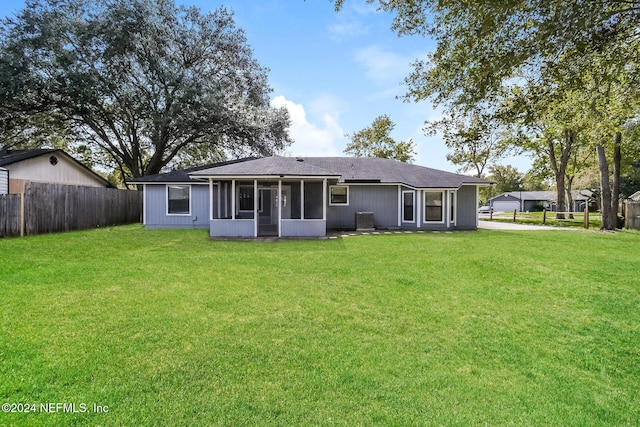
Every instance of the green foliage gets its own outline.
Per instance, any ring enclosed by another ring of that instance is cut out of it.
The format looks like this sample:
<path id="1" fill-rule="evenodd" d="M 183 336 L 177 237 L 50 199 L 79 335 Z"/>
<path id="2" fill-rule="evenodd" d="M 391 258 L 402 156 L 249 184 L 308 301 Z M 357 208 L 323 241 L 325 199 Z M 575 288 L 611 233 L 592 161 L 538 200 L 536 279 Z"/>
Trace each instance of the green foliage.
<path id="1" fill-rule="evenodd" d="M 193 7 L 178 7 L 171 1 L 119 0 L 33 0 L 16 17 L 4 20 L 0 37 L 0 81 L 13 83 L 0 91 L 0 117 L 3 123 L 2 141 L 12 141 L 9 130 L 21 132 L 38 124 L 30 116 L 31 112 L 46 116 L 61 128 L 73 131 L 74 142 L 91 148 L 95 161 L 115 168 L 125 177 L 136 177 L 160 172 L 163 168 L 194 161 L 218 160 L 221 152 L 236 156 L 248 154 L 268 154 L 281 149 L 290 142 L 287 132 L 289 121 L 286 110 L 269 107 L 267 72 L 253 57 L 242 30 L 236 28 L 232 14 L 223 7 L 206 14 Z"/>
<path id="2" fill-rule="evenodd" d="M 414 142 L 410 139 L 404 142 L 397 142 L 389 135 L 395 127 L 395 125 L 388 115 L 381 115 L 374 120 L 371 126 L 346 136 L 352 140 L 345 148 L 344 152 L 357 157 L 373 157 L 394 159 L 403 162 L 410 162 L 414 159 L 415 153 L 415 147 Z"/>
<path id="3" fill-rule="evenodd" d="M 20 426 L 139 425 L 203 426 L 216 425 L 591 425 L 608 426 L 637 425 L 640 421 L 640 336 L 640 286 L 637 280 L 640 234 L 560 231 L 420 233 L 352 237 L 327 241 L 239 242 L 209 241 L 206 230 L 144 230 L 139 225 L 14 239 L 0 239 L 0 358 L 0 393 L 3 403 L 54 402 L 108 405 L 108 413 L 2 413 L 3 424 Z"/>
<path id="4" fill-rule="evenodd" d="M 433 135 L 440 131 L 443 133 L 445 143 L 452 152 L 447 155 L 447 159 L 460 167 L 461 172 L 473 171 L 477 177 L 484 177 L 486 168 L 513 152 L 513 143 L 499 122 L 491 113 L 477 109 L 473 109 L 469 111 L 457 112 L 453 110 L 449 111 L 449 116 L 437 121 L 426 123 L 424 130 L 426 135 Z"/>
<path id="5" fill-rule="evenodd" d="M 494 165 L 489 170 L 489 180 L 495 182 L 494 188 L 498 194 L 505 192 L 521 190 L 524 186 L 524 175 L 512 166 Z"/>
<path id="6" fill-rule="evenodd" d="M 417 101 L 428 99 L 454 110 L 493 104 L 506 97 L 510 106 L 525 107 L 520 119 L 531 127 L 536 121 L 546 125 L 545 119 L 553 108 L 561 113 L 552 120 L 554 127 L 559 123 L 563 131 L 578 132 L 575 118 L 585 118 L 586 130 L 597 151 L 603 214 L 603 228 L 614 229 L 617 198 L 618 175 L 614 173 L 613 194 L 610 184 L 610 168 L 606 152 L 625 123 L 638 109 L 640 81 L 640 63 L 638 59 L 638 36 L 640 28 L 640 4 L 636 1 L 611 2 L 604 0 L 569 2 L 557 0 L 490 0 L 475 4 L 453 0 L 433 0 L 400 2 L 379 0 L 379 8 L 395 14 L 392 28 L 400 34 L 428 34 L 437 44 L 436 49 L 426 59 L 415 61 L 413 72 L 406 78 L 407 99 Z M 559 165 L 564 169 L 571 154 L 571 145 L 564 144 Z M 559 194 L 563 193 L 565 174 L 563 169 L 555 172 Z M 508 100 L 522 85 L 527 96 L 520 99 L 520 105 Z M 554 154 L 555 149 L 549 146 L 548 155 Z M 582 104 L 575 103 L 573 99 L 582 99 Z"/>

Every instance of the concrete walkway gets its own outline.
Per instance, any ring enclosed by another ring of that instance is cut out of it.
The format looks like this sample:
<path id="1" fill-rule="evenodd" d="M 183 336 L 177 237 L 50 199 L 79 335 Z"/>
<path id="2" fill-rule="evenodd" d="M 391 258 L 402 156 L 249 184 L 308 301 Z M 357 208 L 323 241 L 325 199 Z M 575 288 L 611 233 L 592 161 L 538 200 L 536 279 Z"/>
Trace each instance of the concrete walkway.
<path id="1" fill-rule="evenodd" d="M 554 231 L 563 230 L 579 230 L 582 228 L 574 227 L 559 227 L 540 225 L 532 225 L 494 221 L 478 220 L 478 229 L 505 230 L 518 230 L 522 231 L 527 230 L 556 230 Z"/>

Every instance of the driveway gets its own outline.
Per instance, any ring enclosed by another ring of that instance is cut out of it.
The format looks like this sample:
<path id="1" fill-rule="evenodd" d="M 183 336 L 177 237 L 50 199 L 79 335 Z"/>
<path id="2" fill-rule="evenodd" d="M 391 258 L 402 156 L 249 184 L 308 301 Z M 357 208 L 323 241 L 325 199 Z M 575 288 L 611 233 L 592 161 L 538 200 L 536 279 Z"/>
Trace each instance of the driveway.
<path id="1" fill-rule="evenodd" d="M 532 225 L 513 223 L 494 221 L 478 220 L 478 229 L 505 230 L 522 230 L 520 231 L 529 230 L 577 230 L 580 228 L 574 227 L 559 227 L 539 225 Z"/>

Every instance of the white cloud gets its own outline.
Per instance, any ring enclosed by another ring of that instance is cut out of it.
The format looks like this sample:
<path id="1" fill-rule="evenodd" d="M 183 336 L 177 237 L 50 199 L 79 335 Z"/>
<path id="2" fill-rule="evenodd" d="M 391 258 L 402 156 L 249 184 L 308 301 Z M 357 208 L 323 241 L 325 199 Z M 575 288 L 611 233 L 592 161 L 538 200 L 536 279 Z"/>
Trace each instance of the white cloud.
<path id="1" fill-rule="evenodd" d="M 380 86 L 392 84 L 398 84 L 409 74 L 410 68 L 410 64 L 416 57 L 412 55 L 402 55 L 392 51 L 386 51 L 379 47 L 374 45 L 357 51 L 355 55 L 355 61 L 365 69 L 365 76 Z"/>
<path id="2" fill-rule="evenodd" d="M 327 27 L 331 38 L 336 41 L 340 42 L 346 39 L 350 39 L 362 36 L 369 36 L 372 30 L 371 25 L 362 23 L 361 17 L 372 13 L 376 13 L 376 7 L 369 4 L 363 1 L 357 2 L 350 2 L 344 5 L 340 13 L 336 14 L 336 22 Z"/>
<path id="3" fill-rule="evenodd" d="M 328 26 L 327 28 L 331 36 L 331 38 L 337 41 L 342 41 L 343 39 L 356 37 L 357 36 L 361 36 L 369 34 L 369 27 L 366 26 L 359 21 L 355 20 L 350 21 L 344 20 L 340 20 L 342 21 Z"/>
<path id="4" fill-rule="evenodd" d="M 344 132 L 338 121 L 338 113 L 329 111 L 322 114 L 322 124 L 318 125 L 307 120 L 307 116 L 303 105 L 288 100 L 283 96 L 277 96 L 271 101 L 271 105 L 279 108 L 284 107 L 288 110 L 291 120 L 290 135 L 295 142 L 285 150 L 292 156 L 337 156 L 342 155 L 342 149 L 338 147 L 344 145 Z"/>

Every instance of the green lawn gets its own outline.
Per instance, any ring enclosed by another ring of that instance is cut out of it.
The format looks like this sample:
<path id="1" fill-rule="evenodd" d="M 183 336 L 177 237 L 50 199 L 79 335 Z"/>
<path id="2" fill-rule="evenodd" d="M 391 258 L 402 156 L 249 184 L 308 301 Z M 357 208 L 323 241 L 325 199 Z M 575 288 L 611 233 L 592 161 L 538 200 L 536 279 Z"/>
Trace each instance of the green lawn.
<path id="1" fill-rule="evenodd" d="M 245 242 L 209 241 L 205 230 L 145 230 L 138 225 L 0 241 L 0 394 L 2 403 L 36 404 L 36 413 L 0 413 L 0 425 L 84 426 L 307 425 L 452 425 L 637 426 L 640 422 L 640 232 L 617 233 L 546 231 L 509 232 L 491 231 L 361 236 L 319 241 Z M 103 406 L 109 412 L 95 413 L 92 405 Z"/>
<path id="2" fill-rule="evenodd" d="M 545 225 L 561 227 L 575 227 L 584 228 L 584 213 L 579 212 L 574 214 L 572 219 L 566 213 L 564 219 L 556 219 L 556 212 L 547 212 L 545 221 L 543 212 L 518 212 L 516 216 L 516 223 L 526 224 Z M 601 217 L 599 213 L 589 213 L 589 229 L 599 229 L 601 225 Z M 494 213 L 492 220 L 503 222 L 513 222 L 513 212 L 503 212 L 499 213 Z M 489 220 L 489 216 L 483 216 L 483 219 Z"/>

